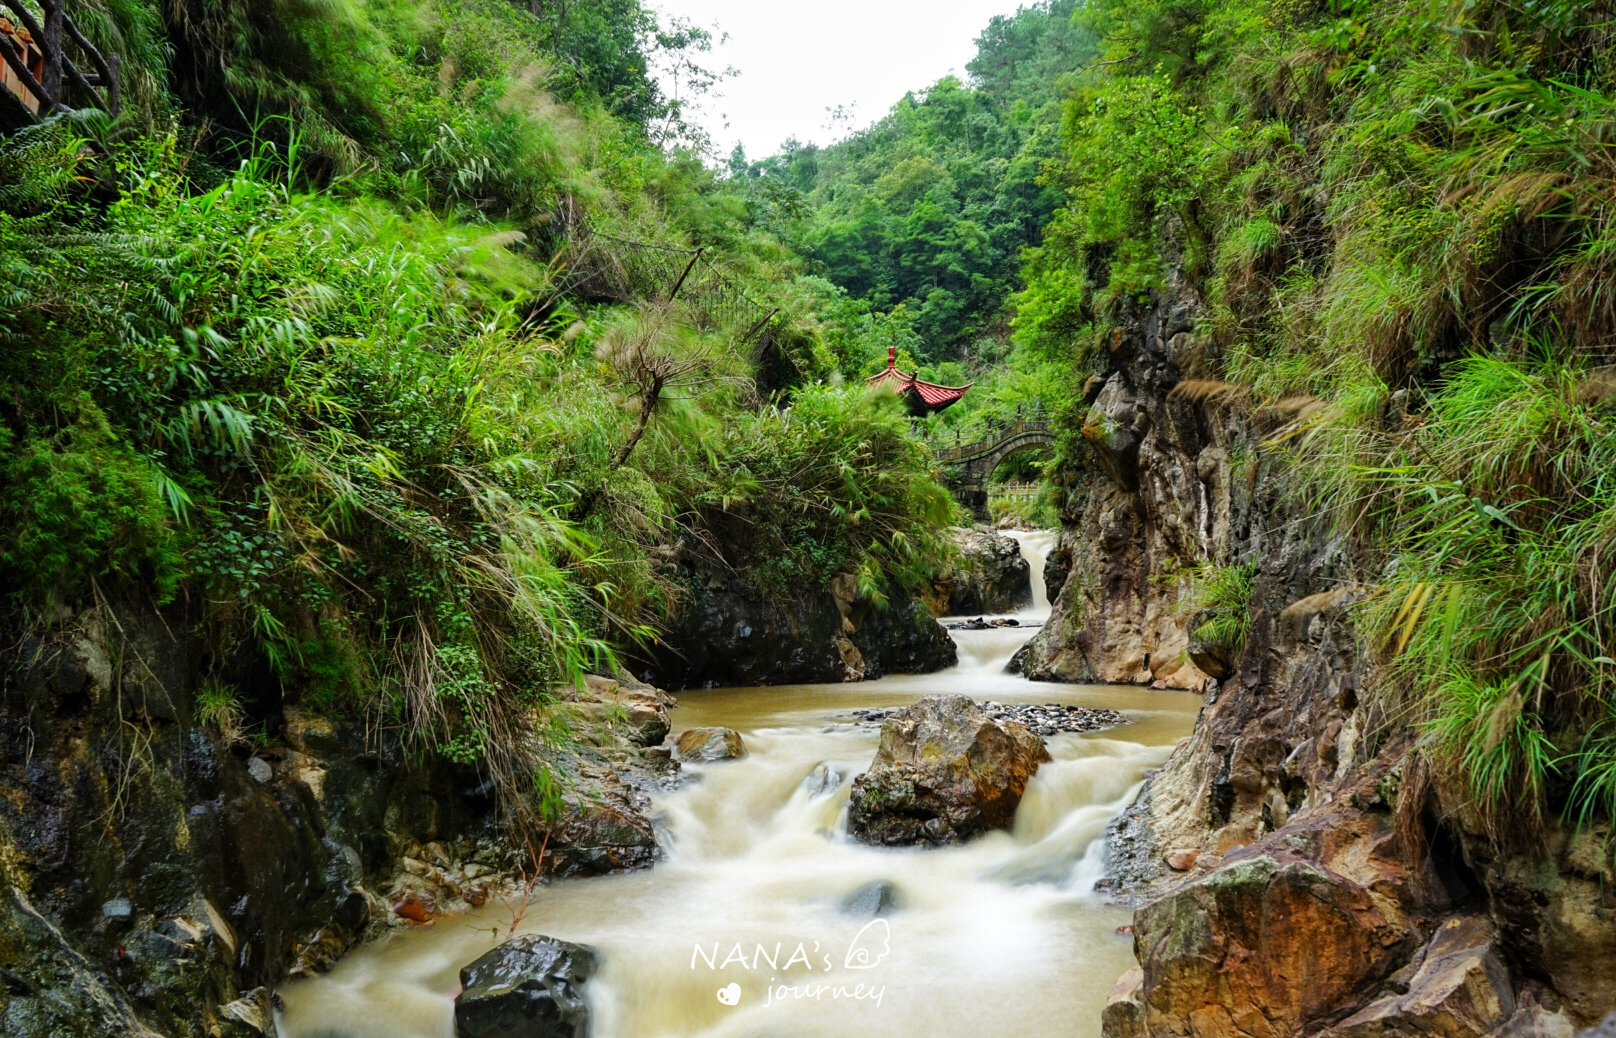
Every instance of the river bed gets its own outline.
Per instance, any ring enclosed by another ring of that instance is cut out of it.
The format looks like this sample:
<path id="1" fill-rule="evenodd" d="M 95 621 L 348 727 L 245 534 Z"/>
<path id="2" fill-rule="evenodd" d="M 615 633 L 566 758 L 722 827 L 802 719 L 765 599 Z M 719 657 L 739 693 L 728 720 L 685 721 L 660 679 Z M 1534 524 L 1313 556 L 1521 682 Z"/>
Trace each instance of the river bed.
<path id="1" fill-rule="evenodd" d="M 846 1035 L 970 1038 L 1098 1035 L 1100 1011 L 1116 977 L 1132 963 L 1130 938 L 1116 932 L 1130 917 L 1092 889 L 1103 873 L 1104 828 L 1134 797 L 1140 782 L 1192 728 L 1200 696 L 1133 688 L 1032 683 L 1003 671 L 1009 658 L 1033 630 L 951 631 L 960 648 L 960 666 L 936 675 L 895 676 L 867 683 L 682 692 L 673 730 L 717 724 L 740 730 L 750 753 L 743 760 L 686 767 L 683 785 L 657 801 L 667 859 L 646 872 L 557 882 L 537 889 L 514 929 L 588 943 L 602 951 L 603 966 L 588 988 L 596 1038 L 839 1038 Z M 872 849 L 844 835 L 848 782 L 869 765 L 879 738 L 879 726 L 850 723 L 851 710 L 908 705 L 921 695 L 960 692 L 979 700 L 1072 704 L 1121 710 L 1133 723 L 1104 732 L 1048 737 L 1052 757 L 1030 783 L 1012 831 L 941 849 Z M 486 908 L 357 949 L 326 976 L 284 987 L 283 1038 L 451 1038 L 458 969 L 506 938 L 514 919 L 510 906 L 492 903 Z M 894 885 L 899 907 L 877 920 L 852 913 L 842 902 L 859 887 L 882 879 Z M 1034 624 L 1048 616 L 1041 573 L 1050 533 L 1016 534 L 1034 570 L 1035 605 L 1017 619 Z M 727 1006 L 716 995 L 734 983 L 737 1004 Z"/>

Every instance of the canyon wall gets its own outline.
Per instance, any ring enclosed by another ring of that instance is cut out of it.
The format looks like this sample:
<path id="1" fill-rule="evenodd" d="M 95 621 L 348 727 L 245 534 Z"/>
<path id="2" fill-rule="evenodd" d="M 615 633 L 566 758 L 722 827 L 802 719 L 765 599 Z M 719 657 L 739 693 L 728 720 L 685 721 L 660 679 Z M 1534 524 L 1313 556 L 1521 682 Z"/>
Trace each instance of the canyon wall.
<path id="1" fill-rule="evenodd" d="M 1049 570 L 1062 582 L 1050 622 L 1015 663 L 1035 680 L 1118 682 L 1201 691 L 1207 700 L 1192 737 L 1180 745 L 1111 833 L 1111 891 L 1135 904 L 1135 968 L 1119 980 L 1103 1022 L 1109 1038 L 1333 1035 L 1570 1035 L 1616 1009 L 1616 880 L 1607 825 L 1576 832 L 1550 822 L 1542 832 L 1489 833 L 1461 790 L 1448 787 L 1409 754 L 1417 733 L 1383 713 L 1374 657 L 1353 629 L 1356 589 L 1373 579 L 1345 541 L 1295 503 L 1271 454 L 1255 448 L 1285 417 L 1253 411 L 1208 388 L 1194 291 L 1176 283 L 1130 311 L 1112 333 L 1110 354 L 1085 384 L 1079 447 L 1068 451 L 1063 535 Z M 1238 645 L 1211 644 L 1195 635 L 1207 618 L 1194 589 L 1210 568 L 1250 567 L 1249 631 Z"/>
<path id="2" fill-rule="evenodd" d="M 270 1031 L 270 987 L 288 978 L 322 972 L 359 939 L 510 894 L 536 870 L 525 844 L 513 835 L 482 772 L 409 747 L 383 715 L 312 709 L 310 690 L 286 690 L 261 656 L 226 651 L 194 632 L 184 609 L 105 605 L 11 634 L 0 698 L 0 1033 L 21 1038 L 248 1036 Z M 649 865 L 657 854 L 646 793 L 671 780 L 678 766 L 652 748 L 667 734 L 669 697 L 633 682 L 591 677 L 585 688 L 562 690 L 576 742 L 563 750 L 571 778 L 563 820 L 552 827 L 540 866 L 546 874 L 588 874 Z M 200 715 L 209 682 L 238 691 L 246 736 L 226 735 Z"/>

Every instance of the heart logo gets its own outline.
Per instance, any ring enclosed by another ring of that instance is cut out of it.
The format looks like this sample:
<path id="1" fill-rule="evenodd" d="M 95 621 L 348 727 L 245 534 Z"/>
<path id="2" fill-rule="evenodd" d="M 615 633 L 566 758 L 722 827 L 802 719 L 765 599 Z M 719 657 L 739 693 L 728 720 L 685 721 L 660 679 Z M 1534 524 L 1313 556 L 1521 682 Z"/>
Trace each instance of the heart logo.
<path id="1" fill-rule="evenodd" d="M 736 983 L 732 982 L 724 988 L 718 990 L 716 994 L 718 1001 L 729 1006 L 737 1005 L 741 996 L 741 987 Z"/>

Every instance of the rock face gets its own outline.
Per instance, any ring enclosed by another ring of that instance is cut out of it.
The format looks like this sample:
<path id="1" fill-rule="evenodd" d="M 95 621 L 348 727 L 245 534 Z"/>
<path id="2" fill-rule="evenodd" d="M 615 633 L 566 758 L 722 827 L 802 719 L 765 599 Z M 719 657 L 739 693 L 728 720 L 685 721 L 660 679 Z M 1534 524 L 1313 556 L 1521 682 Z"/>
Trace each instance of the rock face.
<path id="1" fill-rule="evenodd" d="M 66 619 L 45 641 L 12 642 L 0 698 L 0 1029 L 10 1038 L 97 1038 L 111 1034 L 244 1038 L 267 1018 L 268 990 L 288 977 L 324 971 L 359 938 L 485 902 L 532 862 L 503 826 L 488 783 L 476 770 L 421 756 L 363 729 L 301 708 L 264 661 L 247 656 L 218 658 L 213 640 L 190 634 L 184 610 L 115 607 Z M 677 764 L 637 745 L 666 728 L 664 694 L 595 678 L 596 693 L 609 698 L 627 689 L 629 721 L 584 731 L 572 765 L 581 779 L 548 846 L 544 867 L 555 874 L 597 872 L 649 864 L 657 851 L 645 793 L 677 772 Z M 196 723 L 197 685 L 209 674 L 237 689 L 266 740 L 250 754 Z"/>
<path id="2" fill-rule="evenodd" d="M 1142 971 L 1135 1000 L 1142 1005 L 1143 1034 L 1172 1033 L 1180 1021 L 1191 1021 L 1199 1037 L 1302 1034 L 1366 985 L 1392 973 L 1411 931 L 1406 921 L 1358 883 L 1303 860 L 1264 856 L 1232 863 L 1148 905 L 1135 915 L 1134 933 Z"/>
<path id="3" fill-rule="evenodd" d="M 825 591 L 806 595 L 797 601 L 781 602 L 755 593 L 739 582 L 707 582 L 686 608 L 682 619 L 634 663 L 635 672 L 647 682 L 669 689 L 837 682 L 871 680 L 889 673 L 931 673 L 957 664 L 957 648 L 923 603 L 901 592 L 892 593 L 884 610 L 859 594 L 853 574 L 840 574 Z"/>
<path id="4" fill-rule="evenodd" d="M 584 1038 L 588 1035 L 590 1014 L 581 990 L 598 966 L 598 955 L 592 948 L 539 935 L 527 935 L 505 942 L 460 971 L 462 990 L 455 1000 L 456 1038 Z"/>
<path id="5" fill-rule="evenodd" d="M 1603 823 L 1577 834 L 1550 823 L 1532 838 L 1490 835 L 1463 791 L 1445 788 L 1410 762 L 1413 738 L 1375 711 L 1374 668 L 1352 626 L 1353 587 L 1379 575 L 1357 572 L 1352 552 L 1316 517 L 1298 513 L 1260 450 L 1262 415 L 1187 381 L 1207 378 L 1194 289 L 1180 280 L 1122 318 L 1112 348 L 1083 387 L 1085 456 L 1056 478 L 1065 488 L 1062 537 L 1045 572 L 1067 571 L 1050 618 L 1019 661 L 1031 678 L 1127 682 L 1209 693 L 1193 735 L 1178 747 L 1112 832 L 1110 889 L 1134 903 L 1137 969 L 1123 977 L 1104 1011 L 1109 1036 L 1288 1038 L 1321 1035 L 1568 1035 L 1616 1010 L 1616 876 Z M 1249 633 L 1240 646 L 1207 645 L 1192 636 L 1204 619 L 1192 592 L 1196 567 L 1255 564 Z"/>
<path id="6" fill-rule="evenodd" d="M 937 600 L 943 603 L 944 616 L 962 616 L 1013 612 L 1033 604 L 1033 595 L 1030 580 L 1030 566 L 1022 556 L 1018 542 L 985 527 L 957 528 L 951 532 L 951 539 L 961 553 L 962 561 L 935 585 Z"/>
<path id="7" fill-rule="evenodd" d="M 699 727 L 688 730 L 680 735 L 677 741 L 675 753 L 682 761 L 705 762 L 736 759 L 746 756 L 746 750 L 740 734 L 732 729 L 719 727 Z"/>
<path id="8" fill-rule="evenodd" d="M 1478 917 L 1456 917 L 1441 925 L 1428 945 L 1390 983 L 1393 993 L 1378 999 L 1325 1033 L 1330 1038 L 1367 1038 L 1412 1033 L 1457 1038 L 1478 1038 L 1492 1033 L 1516 1015 L 1517 1005 L 1510 974 L 1494 946 L 1491 925 Z"/>
<path id="9" fill-rule="evenodd" d="M 959 695 L 928 696 L 883 722 L 880 746 L 870 770 L 854 778 L 849 807 L 849 832 L 857 839 L 874 844 L 944 844 L 960 842 L 986 830 L 1009 828 L 1028 781 L 1041 764 L 1051 759 L 1041 740 L 1020 723 L 994 721 L 967 697 Z"/>

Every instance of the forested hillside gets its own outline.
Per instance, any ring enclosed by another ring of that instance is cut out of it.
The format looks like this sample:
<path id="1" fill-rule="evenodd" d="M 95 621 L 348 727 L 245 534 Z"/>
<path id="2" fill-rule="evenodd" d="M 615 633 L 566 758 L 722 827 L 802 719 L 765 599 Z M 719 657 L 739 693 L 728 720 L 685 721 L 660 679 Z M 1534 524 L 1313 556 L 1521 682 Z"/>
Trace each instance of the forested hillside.
<path id="1" fill-rule="evenodd" d="M 741 154 L 731 156 L 728 173 L 744 190 L 752 220 L 793 245 L 808 260 L 806 286 L 818 299 L 828 348 L 848 375 L 872 373 L 884 364 L 887 345 L 897 346 L 905 364 L 949 385 L 985 379 L 983 386 L 945 419 L 970 431 L 986 415 L 1002 416 L 1046 397 L 1052 408 L 1064 392 L 1059 374 L 1013 348 L 1012 295 L 1021 288 L 1022 251 L 1041 242 L 1044 227 L 1064 198 L 1053 166 L 1061 154 L 1062 101 L 1096 51 L 1093 33 L 1073 19 L 1077 0 L 1049 0 L 992 20 L 980 37 L 964 83 L 953 75 L 906 96 L 876 122 L 825 148 L 789 141 L 781 154 L 749 164 Z"/>
<path id="2" fill-rule="evenodd" d="M 640 4 L 533 6 L 495 0 L 330 4 L 88 4 L 76 16 L 89 34 L 123 56 L 123 111 L 116 120 L 92 107 L 14 132 L 0 147 L 0 334 L 7 344 L 0 362 L 0 574 L 10 621 L 26 631 L 94 601 L 188 602 L 226 655 L 246 645 L 313 701 L 339 711 L 380 709 L 422 745 L 493 767 L 512 795 L 525 797 L 536 749 L 522 734 L 528 704 L 647 640 L 688 601 L 690 560 L 777 593 L 815 593 L 845 570 L 871 595 L 917 587 L 944 553 L 937 539 L 953 508 L 895 403 L 836 388 L 811 302 L 790 287 L 802 265 L 686 147 L 681 113 L 647 74 L 652 60 L 699 62 L 706 37 L 690 30 L 661 31 Z M 264 706 L 220 684 L 204 714 L 230 729 L 262 716 Z"/>

